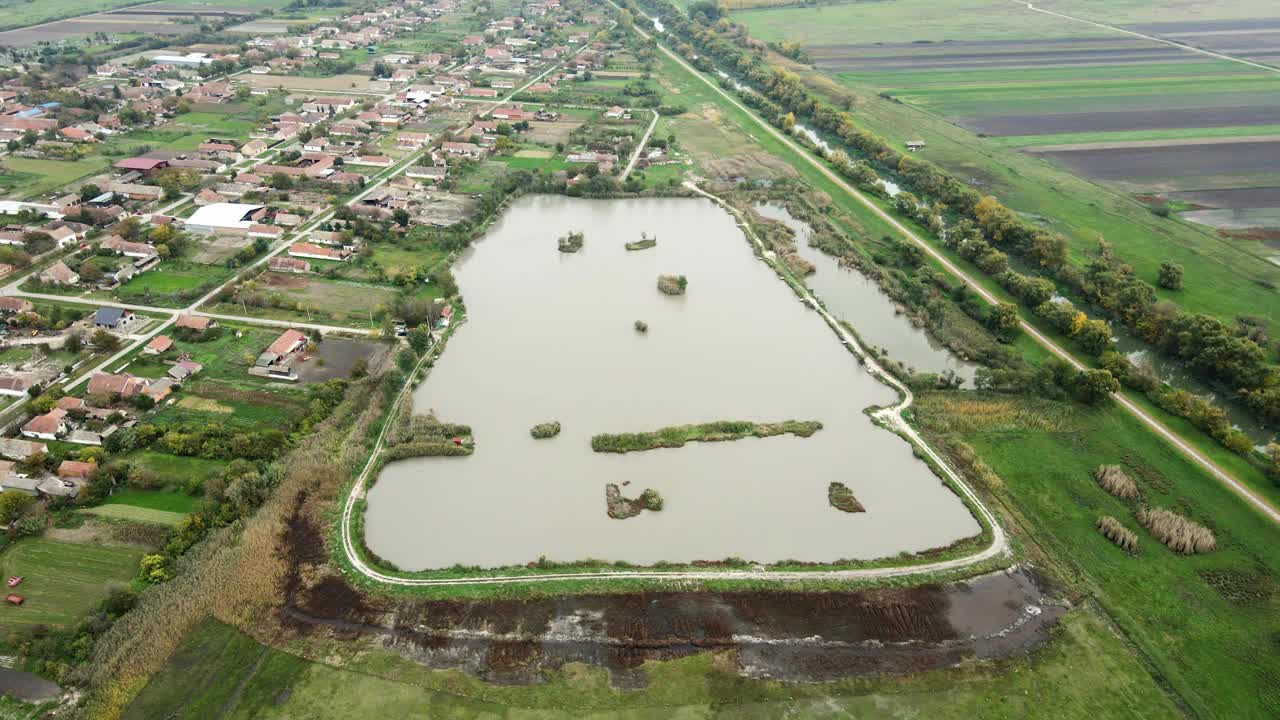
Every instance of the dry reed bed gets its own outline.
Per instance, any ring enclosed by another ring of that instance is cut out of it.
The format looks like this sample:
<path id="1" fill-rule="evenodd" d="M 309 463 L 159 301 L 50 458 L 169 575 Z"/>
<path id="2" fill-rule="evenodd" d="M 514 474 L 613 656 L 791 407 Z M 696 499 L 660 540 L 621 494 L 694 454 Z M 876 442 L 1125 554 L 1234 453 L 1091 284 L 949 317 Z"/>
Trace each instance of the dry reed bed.
<path id="1" fill-rule="evenodd" d="M 1137 534 L 1127 528 L 1117 519 L 1111 516 L 1100 516 L 1097 521 L 1096 526 L 1099 532 L 1120 548 L 1130 553 L 1136 553 L 1138 545 L 1138 539 Z"/>
<path id="2" fill-rule="evenodd" d="M 1137 498 L 1139 494 L 1136 482 L 1126 474 L 1120 466 L 1114 465 L 1102 465 L 1095 470 L 1094 476 L 1099 485 L 1108 493 L 1118 498 L 1125 499 Z"/>
<path id="3" fill-rule="evenodd" d="M 1184 554 L 1206 553 L 1216 551 L 1216 538 L 1211 530 L 1172 511 L 1162 508 L 1144 508 L 1137 513 L 1136 517 L 1138 521 L 1151 535 L 1174 551 Z"/>

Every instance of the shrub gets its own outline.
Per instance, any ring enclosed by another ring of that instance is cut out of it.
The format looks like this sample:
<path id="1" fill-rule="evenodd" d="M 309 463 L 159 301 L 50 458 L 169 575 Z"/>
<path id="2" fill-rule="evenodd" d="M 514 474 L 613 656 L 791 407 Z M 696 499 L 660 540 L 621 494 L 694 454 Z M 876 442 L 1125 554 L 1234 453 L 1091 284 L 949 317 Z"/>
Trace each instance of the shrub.
<path id="1" fill-rule="evenodd" d="M 634 327 L 637 332 L 643 333 L 647 333 L 648 327 L 647 323 L 637 319 L 634 323 Z"/>
<path id="2" fill-rule="evenodd" d="M 561 432 L 561 424 L 557 421 L 553 421 L 536 425 L 531 428 L 531 434 L 534 439 L 543 439 L 555 437 Z"/>
<path id="3" fill-rule="evenodd" d="M 1123 526 L 1121 522 L 1112 516 L 1100 516 L 1097 521 L 1096 526 L 1099 532 L 1120 548 L 1130 553 L 1136 552 L 1138 544 L 1138 539 L 1135 533 Z"/>
<path id="4" fill-rule="evenodd" d="M 1137 520 L 1151 535 L 1174 551 L 1184 554 L 1207 553 L 1216 550 L 1216 538 L 1211 530 L 1169 510 L 1161 508 L 1149 509 L 1144 508 L 1137 513 Z"/>
<path id="5" fill-rule="evenodd" d="M 1102 465 L 1095 469 L 1094 476 L 1100 486 L 1110 494 L 1116 497 L 1125 499 L 1136 498 L 1139 494 L 1135 481 L 1126 475 L 1121 467 L 1114 465 Z"/>
<path id="6" fill-rule="evenodd" d="M 865 508 L 856 498 L 850 489 L 842 483 L 838 482 L 830 482 L 828 489 L 828 500 L 830 505 L 839 510 L 849 513 L 860 513 L 865 512 Z"/>

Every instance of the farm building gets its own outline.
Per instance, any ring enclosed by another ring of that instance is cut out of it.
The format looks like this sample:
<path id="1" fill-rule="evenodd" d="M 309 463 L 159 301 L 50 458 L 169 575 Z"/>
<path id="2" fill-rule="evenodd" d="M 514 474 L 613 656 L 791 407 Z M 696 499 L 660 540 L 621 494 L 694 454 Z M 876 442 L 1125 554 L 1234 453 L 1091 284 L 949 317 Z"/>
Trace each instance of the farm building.
<path id="1" fill-rule="evenodd" d="M 290 329 L 277 338 L 256 360 L 254 366 L 249 369 L 250 374 L 262 377 L 268 377 L 291 380 L 296 380 L 297 376 L 291 366 L 291 362 L 296 353 L 306 346 L 306 337 L 302 332 L 295 329 Z"/>
<path id="2" fill-rule="evenodd" d="M 133 311 L 127 309 L 112 307 L 102 307 L 97 310 L 94 317 L 94 323 L 95 327 L 110 329 L 121 329 L 126 327 L 132 323 L 136 317 Z"/>
<path id="3" fill-rule="evenodd" d="M 266 208 L 261 205 L 234 203 L 213 203 L 198 208 L 186 221 L 186 229 L 194 232 L 207 233 L 247 234 L 252 226 L 266 214 Z"/>

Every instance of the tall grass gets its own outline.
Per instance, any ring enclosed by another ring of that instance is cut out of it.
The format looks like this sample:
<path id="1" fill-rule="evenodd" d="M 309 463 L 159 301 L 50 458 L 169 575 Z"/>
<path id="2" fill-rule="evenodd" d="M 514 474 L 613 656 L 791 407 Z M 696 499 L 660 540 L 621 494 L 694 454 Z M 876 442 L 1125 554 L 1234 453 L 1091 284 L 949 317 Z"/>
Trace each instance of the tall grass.
<path id="1" fill-rule="evenodd" d="M 1136 553 L 1138 545 L 1138 538 L 1136 534 L 1127 528 L 1117 519 L 1111 516 L 1100 516 L 1096 523 L 1097 530 L 1119 547 L 1129 553 Z"/>
<path id="2" fill-rule="evenodd" d="M 788 420 L 780 423 L 756 423 L 745 421 L 720 421 L 701 424 L 665 427 L 655 431 L 642 433 L 598 434 L 592 437 L 592 449 L 597 452 L 608 452 L 621 453 L 662 448 L 675 448 L 683 446 L 687 442 L 712 442 L 738 440 L 748 437 L 766 437 L 788 433 L 807 438 L 822 428 L 822 422 Z"/>
<path id="3" fill-rule="evenodd" d="M 1137 486 L 1134 480 L 1127 476 L 1121 467 L 1114 465 L 1102 465 L 1094 470 L 1094 476 L 1099 485 L 1108 493 L 1118 498 L 1127 499 L 1136 498 L 1139 494 Z"/>
<path id="4" fill-rule="evenodd" d="M 1137 520 L 1151 535 L 1174 551 L 1184 554 L 1206 553 L 1216 551 L 1216 538 L 1211 530 L 1172 511 L 1162 508 L 1149 509 L 1145 508 L 1137 512 Z"/>

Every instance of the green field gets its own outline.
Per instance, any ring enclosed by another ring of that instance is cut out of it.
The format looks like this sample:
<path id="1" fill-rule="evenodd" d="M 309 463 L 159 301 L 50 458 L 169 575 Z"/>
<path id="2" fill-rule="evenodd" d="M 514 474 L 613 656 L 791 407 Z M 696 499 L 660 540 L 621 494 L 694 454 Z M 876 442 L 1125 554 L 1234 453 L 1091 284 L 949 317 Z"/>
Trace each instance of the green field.
<path id="1" fill-rule="evenodd" d="M 223 461 L 200 458 L 179 456 L 145 450 L 130 453 L 122 457 L 124 461 L 180 483 L 190 478 L 205 480 L 220 474 L 227 464 Z M 179 512 L 190 512 L 196 499 L 176 493 L 145 493 L 146 497 L 154 498 L 150 501 L 130 502 L 123 503 Z M 115 493 L 110 502 L 117 502 L 119 497 L 132 497 L 127 494 Z"/>
<path id="2" fill-rule="evenodd" d="M 86 508 L 81 512 L 99 517 L 110 519 L 169 526 L 175 526 L 186 517 L 185 513 L 175 512 L 127 504 L 105 504 L 97 506 Z"/>
<path id="3" fill-rule="evenodd" d="M 177 260 L 161 261 L 157 267 L 135 276 L 114 291 L 115 296 L 123 301 L 167 307 L 182 307 L 193 301 L 195 293 L 202 288 L 212 288 L 232 275 L 235 271 L 222 266 L 199 264 Z"/>
<path id="4" fill-rule="evenodd" d="M 1004 482 L 993 490 L 1001 505 L 1016 516 L 1049 561 L 1096 598 L 1171 686 L 1200 717 L 1263 718 L 1280 697 L 1280 658 L 1271 645 L 1280 630 L 1280 557 L 1274 551 L 1280 530 L 1118 409 L 1088 410 L 1072 405 L 1019 398 L 935 392 L 921 397 L 916 414 L 925 429 L 936 436 L 960 438 L 971 445 Z M 1139 505 L 1170 507 L 1212 528 L 1219 539 L 1217 552 L 1187 557 L 1173 553 L 1144 532 L 1131 517 Z M 1139 485 L 1142 501 L 1120 501 L 1100 489 L 1091 474 L 1098 464 L 1120 464 Z M 1097 517 L 1106 514 L 1120 519 L 1140 536 L 1139 552 L 1133 557 L 1119 550 L 1093 528 Z"/>
<path id="5" fill-rule="evenodd" d="M 0 163 L 0 186 L 14 185 L 15 192 L 13 197 L 18 199 L 39 196 L 65 187 L 87 176 L 100 172 L 112 162 L 110 158 L 103 156 L 91 156 L 80 160 L 72 161 L 6 157 Z"/>
<path id="6" fill-rule="evenodd" d="M 26 538 L 6 548 L 0 557 L 5 577 L 16 575 L 26 578 L 15 591 L 27 599 L 21 607 L 5 604 L 0 607 L 0 628 L 12 629 L 34 625 L 66 626 L 76 623 L 104 597 L 111 586 L 125 584 L 136 575 L 139 561 L 144 551 L 136 547 L 92 545 Z"/>
<path id="7" fill-rule="evenodd" d="M 1155 129 L 1134 131 L 1064 133 L 1043 135 L 1016 135 L 990 138 L 988 142 L 1005 147 L 1030 147 L 1069 144 L 1120 142 L 1124 143 L 1157 140 L 1174 140 L 1273 135 L 1280 136 L 1280 125 L 1259 125 L 1210 128 Z"/>
<path id="8" fill-rule="evenodd" d="M 316 663 L 263 646 L 225 625 L 210 620 L 197 627 L 124 713 L 125 720 L 164 717 L 180 720 L 210 717 L 216 711 L 223 720 L 310 718 L 317 720 L 383 716 L 401 718 L 540 718 L 546 720 L 581 717 L 680 718 L 727 717 L 985 717 L 1095 720 L 1099 718 L 1176 718 L 1179 713 L 1114 634 L 1092 612 L 1082 609 L 1063 619 L 1051 645 L 1029 658 L 999 664 L 971 663 L 957 670 L 931 672 L 903 678 L 849 680 L 831 683 L 798 684 L 743 679 L 709 652 L 672 662 L 645 664 L 649 684 L 635 691 L 611 688 L 605 670 L 578 665 L 551 674 L 545 683 L 526 687 L 489 684 L 455 671 L 432 671 L 382 651 L 363 652 L 341 668 Z"/>

